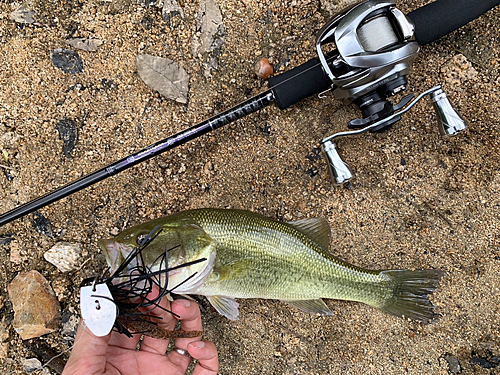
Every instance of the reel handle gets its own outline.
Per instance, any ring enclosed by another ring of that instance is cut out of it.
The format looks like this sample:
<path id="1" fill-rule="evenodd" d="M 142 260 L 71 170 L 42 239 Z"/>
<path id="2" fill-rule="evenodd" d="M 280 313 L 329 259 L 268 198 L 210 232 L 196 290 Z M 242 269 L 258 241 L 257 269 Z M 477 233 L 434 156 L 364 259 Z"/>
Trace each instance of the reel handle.
<path id="1" fill-rule="evenodd" d="M 407 16 L 412 20 L 415 25 L 415 35 L 417 42 L 421 45 L 425 45 L 434 41 L 448 34 L 480 16 L 484 13 L 500 4 L 500 0 L 438 0 L 410 12 Z"/>

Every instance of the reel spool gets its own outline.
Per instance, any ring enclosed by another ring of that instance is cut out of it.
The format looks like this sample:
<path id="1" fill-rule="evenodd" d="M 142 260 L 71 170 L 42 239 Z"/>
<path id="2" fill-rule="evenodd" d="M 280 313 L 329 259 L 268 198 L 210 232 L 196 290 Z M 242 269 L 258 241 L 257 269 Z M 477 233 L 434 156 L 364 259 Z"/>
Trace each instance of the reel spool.
<path id="1" fill-rule="evenodd" d="M 400 42 L 387 16 L 383 14 L 379 14 L 363 23 L 358 30 L 358 35 L 360 43 L 367 51 L 374 52 L 378 52 L 391 47 L 396 46 Z"/>
<path id="2" fill-rule="evenodd" d="M 336 99 L 342 100 L 346 103 L 354 102 L 362 112 L 363 118 L 349 122 L 348 128 L 362 128 L 394 113 L 393 105 L 387 98 L 405 89 L 407 82 L 406 76 L 409 71 L 410 65 L 420 49 L 414 38 L 414 25 L 403 13 L 396 8 L 394 0 L 370 0 L 349 8 L 335 17 L 320 30 L 316 42 L 316 48 L 319 59 L 326 74 L 331 80 L 331 89 Z M 333 52 L 325 54 L 322 49 L 334 46 Z M 380 131 L 389 127 L 393 123 L 386 123 L 384 127 L 371 131 Z"/>

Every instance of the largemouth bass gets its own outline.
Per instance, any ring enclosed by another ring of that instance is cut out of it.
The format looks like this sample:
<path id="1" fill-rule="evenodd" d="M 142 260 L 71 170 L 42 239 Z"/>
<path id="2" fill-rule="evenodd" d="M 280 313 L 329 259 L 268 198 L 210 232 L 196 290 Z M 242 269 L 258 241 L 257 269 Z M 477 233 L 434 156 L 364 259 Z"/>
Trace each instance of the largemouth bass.
<path id="1" fill-rule="evenodd" d="M 166 267 L 165 254 L 168 250 L 168 264 L 170 268 L 202 258 L 206 261 L 168 272 L 168 285 L 177 294 L 190 294 L 205 295 L 218 312 L 232 320 L 239 319 L 237 298 L 278 299 L 309 313 L 333 314 L 321 298 L 357 301 L 364 303 L 391 314 L 428 323 L 435 318 L 434 308 L 427 296 L 436 289 L 443 272 L 435 269 L 419 270 L 367 270 L 347 263 L 332 256 L 329 251 L 330 229 L 327 220 L 314 218 L 285 223 L 277 221 L 255 213 L 240 210 L 198 209 L 178 213 L 126 229 L 113 239 L 99 241 L 99 245 L 104 252 L 112 273 L 123 262 L 126 257 L 155 227 L 160 226 L 156 236 L 142 251 L 142 259 L 136 259 L 153 272 Z"/>

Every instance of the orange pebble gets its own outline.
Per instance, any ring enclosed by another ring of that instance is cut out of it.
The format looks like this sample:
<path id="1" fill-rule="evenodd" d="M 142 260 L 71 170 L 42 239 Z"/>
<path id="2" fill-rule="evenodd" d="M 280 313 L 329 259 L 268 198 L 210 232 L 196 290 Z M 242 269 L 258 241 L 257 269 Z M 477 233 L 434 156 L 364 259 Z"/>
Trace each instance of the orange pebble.
<path id="1" fill-rule="evenodd" d="M 256 63 L 255 67 L 255 71 L 257 76 L 262 79 L 268 79 L 273 73 L 273 66 L 268 62 L 270 61 L 266 58 L 262 58 Z"/>

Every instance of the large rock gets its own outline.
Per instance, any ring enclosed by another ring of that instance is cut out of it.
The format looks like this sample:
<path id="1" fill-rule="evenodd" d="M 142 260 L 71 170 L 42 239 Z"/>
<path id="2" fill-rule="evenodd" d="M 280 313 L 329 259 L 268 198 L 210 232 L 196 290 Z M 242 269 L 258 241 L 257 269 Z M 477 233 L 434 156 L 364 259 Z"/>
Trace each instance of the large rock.
<path id="1" fill-rule="evenodd" d="M 192 49 L 194 56 L 201 56 L 204 60 L 205 69 L 204 74 L 206 77 L 210 77 L 212 69 L 217 69 L 218 65 L 218 55 L 220 54 L 222 46 L 225 40 L 225 28 L 223 24 L 223 18 L 218 4 L 216 0 L 202 0 L 200 3 L 200 10 L 196 19 L 196 33 L 193 38 L 192 45 Z"/>
<path id="2" fill-rule="evenodd" d="M 197 32 L 193 41 L 193 54 L 196 55 L 219 50 L 224 42 L 225 32 L 225 27 L 224 29 L 222 14 L 216 0 L 205 0 L 200 3 L 200 10 L 197 16 L 196 23 Z"/>
<path id="3" fill-rule="evenodd" d="M 22 273 L 16 276 L 13 281 L 9 284 L 8 289 L 9 296 L 13 306 L 14 314 L 13 326 L 16 332 L 25 340 L 51 333 L 57 329 L 61 321 L 60 306 L 54 292 L 51 288 L 49 283 L 38 271 L 31 271 L 26 273 Z"/>
<path id="4" fill-rule="evenodd" d="M 163 96 L 181 103 L 187 103 L 188 99 L 189 81 L 189 76 L 182 66 L 172 60 L 164 58 L 143 54 L 137 56 L 136 61 L 138 73 L 142 80 L 151 88 L 157 91 Z"/>

